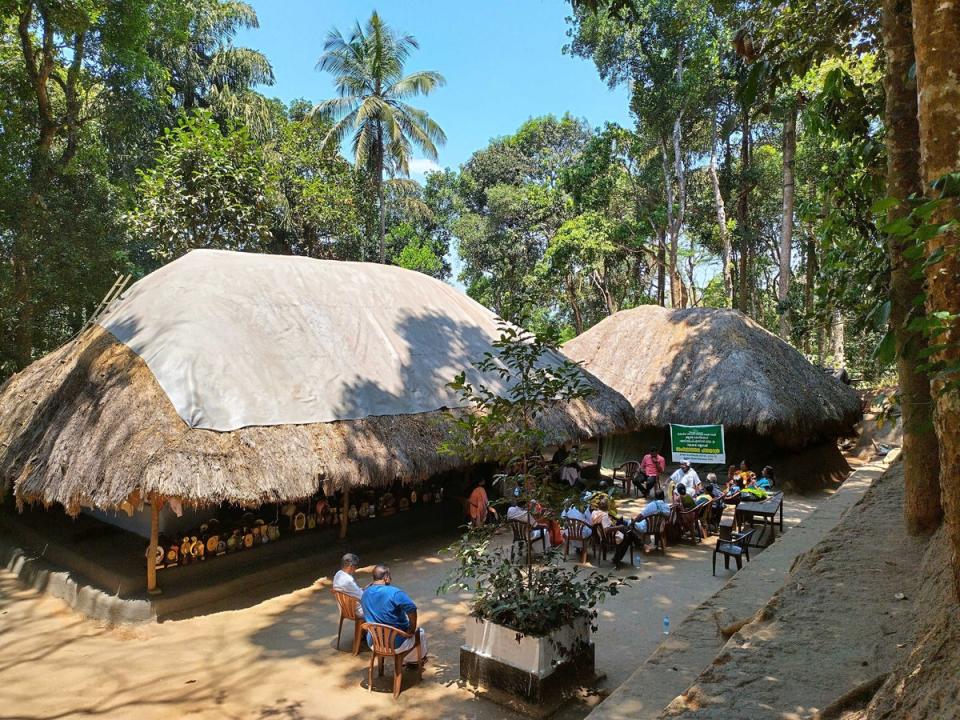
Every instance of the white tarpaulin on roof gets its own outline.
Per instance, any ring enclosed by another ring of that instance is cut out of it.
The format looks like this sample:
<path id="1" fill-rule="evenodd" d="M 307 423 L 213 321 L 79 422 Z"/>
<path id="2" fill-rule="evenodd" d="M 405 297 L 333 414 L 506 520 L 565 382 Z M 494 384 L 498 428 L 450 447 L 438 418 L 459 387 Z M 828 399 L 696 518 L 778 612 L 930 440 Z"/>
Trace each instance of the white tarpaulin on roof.
<path id="1" fill-rule="evenodd" d="M 458 398 L 445 385 L 491 347 L 499 332 L 496 318 L 489 310 L 444 283 L 421 274 L 391 266 L 197 249 L 133 284 L 98 322 L 145 361 L 182 419 L 192 427 L 228 431 L 251 425 L 298 424 L 425 412 L 458 405 Z M 483 381 L 500 392 L 495 377 Z"/>

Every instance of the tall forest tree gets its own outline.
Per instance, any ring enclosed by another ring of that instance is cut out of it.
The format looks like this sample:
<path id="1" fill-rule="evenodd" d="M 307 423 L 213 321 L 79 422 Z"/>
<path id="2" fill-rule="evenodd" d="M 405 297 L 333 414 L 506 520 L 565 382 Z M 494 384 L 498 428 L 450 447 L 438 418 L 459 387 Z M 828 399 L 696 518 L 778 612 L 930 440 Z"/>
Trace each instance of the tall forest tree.
<path id="1" fill-rule="evenodd" d="M 386 262 L 386 207 L 384 184 L 386 174 L 408 176 L 412 150 L 416 147 L 430 159 L 437 160 L 437 146 L 447 141 L 443 130 L 426 112 L 409 104 L 406 100 L 421 95 L 427 96 L 445 83 L 443 76 L 436 71 L 418 71 L 404 76 L 406 60 L 419 45 L 413 36 L 397 33 L 374 12 L 363 28 L 359 24 L 346 36 L 334 28 L 328 36 L 317 68 L 333 74 L 338 97 L 326 100 L 315 106 L 312 112 L 319 120 L 333 121 L 325 142 L 337 148 L 348 135 L 356 166 L 367 172 L 374 182 L 380 214 L 379 239 L 379 262 Z"/>
<path id="2" fill-rule="evenodd" d="M 51 313 L 63 310 L 71 314 L 83 308 L 75 305 L 53 308 L 40 289 L 51 285 L 47 275 L 77 260 L 69 241 L 76 239 L 90 252 L 88 263 L 101 274 L 83 284 L 90 294 L 84 300 L 101 296 L 113 279 L 101 263 L 118 249 L 107 234 L 116 215 L 116 194 L 108 175 L 111 158 L 101 143 L 109 128 L 130 106 L 121 102 L 136 97 L 139 104 L 149 105 L 158 101 L 163 91 L 163 73 L 146 51 L 150 40 L 173 41 L 179 28 L 174 21 L 178 16 L 173 3 L 144 0 L 126 2 L 48 3 L 37 0 L 23 0 L 3 5 L 3 91 L 5 106 L 3 152 L 7 182 L 3 216 L 4 253 L 9 258 L 9 276 L 0 277 L 10 310 L 4 363 L 19 369 L 29 363 Z M 78 218 L 91 218 L 98 212 L 103 214 L 86 229 L 100 225 L 92 237 L 77 237 Z M 71 317 L 66 324 L 75 327 L 82 319 Z"/>
<path id="3" fill-rule="evenodd" d="M 960 52 L 960 5 L 929 0 L 914 0 L 912 9 L 917 88 L 921 167 L 925 196 L 939 201 L 931 216 L 934 230 L 926 240 L 925 274 L 927 285 L 927 312 L 937 322 L 931 339 L 935 369 L 932 379 L 935 423 L 940 445 L 940 469 L 941 491 L 947 528 L 953 552 L 953 570 L 956 595 L 960 601 L 960 290 L 960 134 Z"/>
<path id="4" fill-rule="evenodd" d="M 939 484 L 940 468 L 938 443 L 932 422 L 930 382 L 927 373 L 921 368 L 926 340 L 912 323 L 917 298 L 923 297 L 923 279 L 915 272 L 914 263 L 906 256 L 911 243 L 906 235 L 889 233 L 887 243 L 891 262 L 889 326 L 894 340 L 900 392 L 900 405 L 904 430 L 903 444 L 905 487 L 904 510 L 906 524 L 910 534 L 929 533 L 939 525 L 942 515 Z M 885 73 L 885 113 L 887 164 L 887 195 L 894 201 L 887 214 L 888 223 L 894 224 L 910 213 L 909 198 L 923 196 L 920 162 L 920 142 L 917 109 L 916 83 L 912 76 L 914 58 L 911 0 L 884 0 L 882 32 L 886 62 Z"/>
<path id="5" fill-rule="evenodd" d="M 572 42 L 569 49 L 573 54 L 592 59 L 601 75 L 610 85 L 629 83 L 631 90 L 630 107 L 642 129 L 653 136 L 661 162 L 668 240 L 666 251 L 666 273 L 670 279 L 671 306 L 682 307 L 689 303 L 689 291 L 683 281 L 678 260 L 680 240 L 687 220 L 688 190 L 687 181 L 691 150 L 690 137 L 708 120 L 704 108 L 708 89 L 713 83 L 718 61 L 718 37 L 710 6 L 693 0 L 646 0 L 621 7 L 605 7 L 596 11 L 575 5 Z"/>

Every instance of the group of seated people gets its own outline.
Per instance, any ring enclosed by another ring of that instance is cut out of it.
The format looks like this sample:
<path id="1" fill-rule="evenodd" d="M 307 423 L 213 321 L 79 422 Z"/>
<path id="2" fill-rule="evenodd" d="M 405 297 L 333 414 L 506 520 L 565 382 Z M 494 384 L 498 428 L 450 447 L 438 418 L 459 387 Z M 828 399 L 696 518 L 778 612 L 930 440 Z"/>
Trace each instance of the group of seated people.
<path id="1" fill-rule="evenodd" d="M 704 483 L 688 461 L 681 461 L 678 469 L 669 476 L 671 499 L 668 503 L 661 477 L 666 467 L 666 461 L 655 449 L 651 449 L 640 462 L 640 470 L 635 481 L 649 500 L 644 508 L 631 520 L 614 517 L 605 495 L 583 492 L 578 499 L 568 504 L 560 515 L 561 520 L 579 520 L 587 526 L 581 531 L 584 538 L 592 537 L 594 527 L 617 527 L 615 534 L 617 546 L 613 562 L 618 568 L 626 552 L 639 544 L 642 550 L 650 539 L 647 519 L 655 515 L 670 517 L 673 506 L 687 511 L 709 503 L 712 508 L 702 516 L 708 527 L 718 526 L 726 502 L 737 502 L 742 499 L 764 500 L 774 484 L 774 469 L 769 465 L 764 467 L 759 478 L 750 470 L 746 461 L 730 466 L 726 483 L 721 484 L 715 473 L 708 473 Z M 506 521 L 521 521 L 531 525 L 530 538 L 535 541 L 543 539 L 553 545 L 563 543 L 565 532 L 556 524 L 545 521 L 536 500 L 526 499 L 523 487 L 514 488 L 512 502 L 506 513 Z M 484 481 L 480 480 L 470 494 L 468 512 L 472 525 L 478 526 L 499 518 L 496 511 L 490 504 Z M 562 463 L 565 458 L 554 458 Z"/>
<path id="2" fill-rule="evenodd" d="M 362 589 L 356 581 L 356 573 L 361 562 L 356 554 L 348 553 L 341 558 L 341 569 L 334 575 L 333 590 L 355 598 L 360 602 L 356 612 L 365 622 L 386 625 L 408 633 L 411 637 L 397 636 L 396 652 L 408 651 L 418 645 L 416 652 L 411 652 L 404 661 L 406 665 L 416 666 L 427 659 L 427 643 L 424 629 L 419 625 L 417 607 L 407 593 L 393 584 L 389 566 L 378 564 L 372 570 L 372 582 Z M 372 646 L 372 638 L 367 634 L 367 643 Z"/>

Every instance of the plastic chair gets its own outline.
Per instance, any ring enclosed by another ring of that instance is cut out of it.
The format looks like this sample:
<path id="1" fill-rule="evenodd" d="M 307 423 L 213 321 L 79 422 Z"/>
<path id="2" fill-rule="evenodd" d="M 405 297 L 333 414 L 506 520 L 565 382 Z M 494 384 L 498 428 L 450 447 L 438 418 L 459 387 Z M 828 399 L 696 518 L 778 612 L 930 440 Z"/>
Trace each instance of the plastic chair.
<path id="1" fill-rule="evenodd" d="M 627 528 L 614 525 L 604 528 L 600 523 L 593 525 L 593 536 L 596 538 L 595 543 L 595 548 L 599 551 L 601 559 L 606 561 L 608 552 L 612 551 L 615 553 L 617 545 L 616 535 L 617 531 L 624 532 Z M 631 564 L 633 560 L 632 553 L 631 556 Z M 633 548 L 631 547 L 631 554 Z"/>
<path id="2" fill-rule="evenodd" d="M 402 667 L 403 661 L 406 656 L 420 647 L 420 634 L 418 630 L 413 633 L 406 632 L 391 626 L 374 623 L 362 623 L 362 630 L 370 635 L 372 642 L 372 651 L 368 671 L 368 692 L 372 692 L 374 662 L 378 660 L 378 676 L 382 677 L 384 673 L 384 658 L 389 657 L 394 657 L 394 671 L 393 694 L 394 699 L 399 697 L 402 680 Z M 398 637 L 406 639 L 414 638 L 414 645 L 410 648 L 401 652 L 396 649 Z M 424 664 L 422 660 L 418 665 L 418 678 L 422 680 L 423 668 Z"/>
<path id="3" fill-rule="evenodd" d="M 640 461 L 632 460 L 623 463 L 613 469 L 612 485 L 616 486 L 618 480 L 620 480 L 626 495 L 633 495 L 635 488 L 634 481 L 640 470 Z M 622 476 L 618 477 L 619 472 Z"/>
<path id="4" fill-rule="evenodd" d="M 518 544 L 526 551 L 527 563 L 532 564 L 533 553 L 532 546 L 534 542 L 541 542 L 544 555 L 547 551 L 546 538 L 546 529 L 533 527 L 528 520 L 518 519 L 509 521 L 513 534 L 513 543 L 511 547 L 511 558 L 514 558 L 514 549 Z M 539 530 L 539 537 L 534 537 L 534 530 Z"/>
<path id="5" fill-rule="evenodd" d="M 657 513 L 646 518 L 646 529 L 642 534 L 644 538 L 653 536 L 655 549 L 658 549 L 665 554 L 666 548 L 666 539 L 665 526 L 667 518 L 663 514 Z"/>
<path id="6" fill-rule="evenodd" d="M 358 612 L 360 604 L 355 597 L 339 591 L 332 591 L 338 605 L 340 616 L 338 629 L 337 648 L 339 650 L 343 623 L 346 619 L 354 621 L 354 638 L 352 652 L 354 656 L 358 655 L 360 647 L 361 637 L 361 626 L 363 622 L 362 616 Z"/>
<path id="7" fill-rule="evenodd" d="M 723 554 L 725 569 L 729 570 L 729 564 L 731 556 L 735 559 L 737 566 L 737 570 L 742 569 L 742 558 L 745 557 L 749 563 L 749 539 L 755 533 L 754 529 L 747 532 L 734 535 L 730 541 L 717 541 L 713 555 L 713 574 L 715 577 L 717 554 Z"/>
<path id="8" fill-rule="evenodd" d="M 571 541 L 580 544 L 580 555 L 581 563 L 586 564 L 587 560 L 587 547 L 590 542 L 590 535 L 585 535 L 585 531 L 591 527 L 585 522 L 577 519 L 568 519 L 564 521 L 565 539 L 564 560 L 566 560 L 570 550 Z"/>
<path id="9" fill-rule="evenodd" d="M 700 543 L 705 536 L 700 522 L 700 518 L 703 510 L 703 506 L 697 506 L 684 510 L 681 504 L 675 504 L 674 508 L 676 512 L 675 516 L 681 540 L 684 535 L 688 535 L 691 541 L 696 544 Z"/>

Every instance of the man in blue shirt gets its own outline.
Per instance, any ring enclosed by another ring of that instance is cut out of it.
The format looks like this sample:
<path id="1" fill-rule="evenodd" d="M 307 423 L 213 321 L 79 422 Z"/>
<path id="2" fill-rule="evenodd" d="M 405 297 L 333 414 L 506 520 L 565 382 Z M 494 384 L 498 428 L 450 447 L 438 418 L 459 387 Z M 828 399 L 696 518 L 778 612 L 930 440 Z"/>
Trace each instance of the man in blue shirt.
<path id="1" fill-rule="evenodd" d="M 417 606 L 407 594 L 398 587 L 392 586 L 390 570 L 387 566 L 377 565 L 373 570 L 373 583 L 364 590 L 361 600 L 365 622 L 387 625 L 412 634 L 411 638 L 397 637 L 397 650 L 401 652 L 418 647 L 405 659 L 405 664 L 416 665 L 427 657 L 427 648 L 424 630 L 418 626 Z M 372 645 L 372 638 L 368 634 L 367 643 Z"/>

